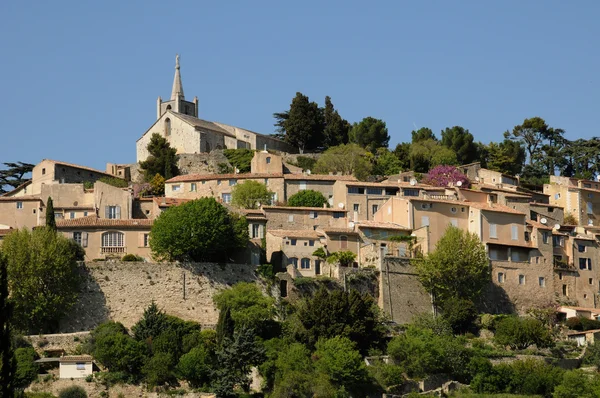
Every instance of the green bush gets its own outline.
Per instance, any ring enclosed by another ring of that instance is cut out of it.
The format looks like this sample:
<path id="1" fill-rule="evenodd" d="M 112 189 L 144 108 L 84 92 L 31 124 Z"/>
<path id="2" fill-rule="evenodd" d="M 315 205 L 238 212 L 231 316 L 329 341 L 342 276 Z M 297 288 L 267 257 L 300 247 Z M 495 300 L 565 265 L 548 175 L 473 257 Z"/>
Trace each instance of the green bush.
<path id="1" fill-rule="evenodd" d="M 98 180 L 98 181 L 118 188 L 127 188 L 128 186 L 128 182 L 123 179 L 115 177 L 103 177 Z"/>
<path id="2" fill-rule="evenodd" d="M 59 398 L 87 398 L 88 394 L 87 396 L 86 390 L 79 386 L 71 386 L 61 390 L 59 393 Z"/>
<path id="3" fill-rule="evenodd" d="M 572 330 L 583 331 L 591 330 L 600 329 L 600 321 L 592 319 L 581 317 L 573 317 L 568 319 L 567 319 L 565 324 L 568 328 Z"/>
<path id="4" fill-rule="evenodd" d="M 289 197 L 287 204 L 294 207 L 317 207 L 322 208 L 325 203 L 326 205 L 327 200 L 322 193 L 312 190 L 303 190 Z"/>
<path id="5" fill-rule="evenodd" d="M 142 372 L 149 387 L 153 387 L 161 385 L 173 383 L 175 380 L 173 370 L 175 363 L 172 355 L 168 353 L 160 352 L 154 355 L 151 359 L 146 362 L 142 369 Z"/>
<path id="6" fill-rule="evenodd" d="M 539 349 L 553 346 L 553 339 L 549 330 L 545 327 L 541 321 L 533 318 L 523 318 L 512 316 L 502 320 L 497 324 L 495 337 L 495 341 L 502 346 L 508 346 L 513 350 L 517 349 L 521 350 L 535 344 Z"/>
<path id="7" fill-rule="evenodd" d="M 316 159 L 310 157 L 304 156 L 299 156 L 296 158 L 296 162 L 295 164 L 299 167 L 303 169 L 303 171 L 309 170 L 313 170 L 316 163 Z"/>
<path id="8" fill-rule="evenodd" d="M 187 381 L 192 387 L 197 388 L 201 387 L 209 382 L 212 365 L 209 353 L 204 346 L 199 346 L 194 348 L 186 354 L 181 357 L 177 366 L 177 371 L 181 378 Z"/>
<path id="9" fill-rule="evenodd" d="M 233 167 L 238 169 L 240 173 L 249 173 L 251 170 L 251 161 L 254 155 L 254 150 L 246 149 L 225 149 L 223 152 L 225 156 Z"/>
<path id="10" fill-rule="evenodd" d="M 474 304 L 471 300 L 456 298 L 453 297 L 445 300 L 442 306 L 443 318 L 448 321 L 454 333 L 464 333 L 473 329 L 475 321 L 477 317 L 477 310 Z"/>
<path id="11" fill-rule="evenodd" d="M 275 277 L 275 273 L 274 268 L 272 264 L 262 264 L 257 267 L 257 271 L 258 275 L 259 275 L 265 279 L 270 280 L 271 280 Z"/>
<path id="12" fill-rule="evenodd" d="M 16 371 L 14 377 L 14 385 L 19 389 L 23 389 L 29 386 L 29 384 L 37 378 L 39 368 L 38 364 L 34 362 L 38 356 L 35 351 L 31 346 L 26 348 L 17 348 L 14 353 L 16 361 Z"/>
<path id="13" fill-rule="evenodd" d="M 127 262 L 141 262 L 145 260 L 140 256 L 138 256 L 134 254 L 127 254 L 122 257 L 122 261 Z"/>

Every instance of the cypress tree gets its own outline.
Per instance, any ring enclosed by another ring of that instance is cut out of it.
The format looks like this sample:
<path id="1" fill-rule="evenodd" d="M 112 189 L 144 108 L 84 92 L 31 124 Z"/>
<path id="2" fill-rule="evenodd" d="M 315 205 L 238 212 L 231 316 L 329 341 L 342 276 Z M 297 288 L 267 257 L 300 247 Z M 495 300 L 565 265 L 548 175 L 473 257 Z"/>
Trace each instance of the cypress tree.
<path id="1" fill-rule="evenodd" d="M 8 278 L 7 263 L 0 252 L 0 362 L 0 397 L 12 397 L 14 394 L 14 389 L 13 382 L 16 369 L 16 364 L 12 349 L 10 322 L 12 315 L 12 306 L 9 300 L 8 285 Z"/>
<path id="2" fill-rule="evenodd" d="M 47 201 L 46 212 L 46 226 L 56 231 L 56 225 L 55 216 L 54 212 L 53 201 L 51 197 L 48 197 Z"/>
<path id="3" fill-rule="evenodd" d="M 234 331 L 234 322 L 231 316 L 231 312 L 230 307 L 226 307 L 220 312 L 216 330 L 217 336 L 217 344 L 220 346 L 225 339 L 232 339 Z"/>

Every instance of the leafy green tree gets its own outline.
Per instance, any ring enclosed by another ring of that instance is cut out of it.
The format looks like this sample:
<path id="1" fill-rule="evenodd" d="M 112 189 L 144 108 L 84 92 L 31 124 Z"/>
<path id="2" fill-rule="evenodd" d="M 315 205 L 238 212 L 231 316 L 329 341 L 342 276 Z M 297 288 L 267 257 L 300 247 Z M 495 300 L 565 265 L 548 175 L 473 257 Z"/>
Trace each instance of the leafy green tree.
<path id="1" fill-rule="evenodd" d="M 440 133 L 442 137 L 441 142 L 442 145 L 450 149 L 456 153 L 457 161 L 460 164 L 465 164 L 473 162 L 478 158 L 477 146 L 474 142 L 474 136 L 467 130 L 460 126 L 455 126 L 451 128 L 447 128 Z"/>
<path id="2" fill-rule="evenodd" d="M 325 96 L 325 106 L 323 110 L 324 124 L 324 129 L 323 133 L 324 137 L 323 146 L 326 148 L 336 146 L 342 144 L 346 144 L 348 141 L 348 134 L 351 128 L 350 123 L 342 118 L 334 107 L 329 96 Z"/>
<path id="3" fill-rule="evenodd" d="M 438 141 L 431 139 L 426 140 L 420 140 L 411 144 L 409 155 L 411 170 L 418 172 L 425 173 L 431 168 L 438 165 L 454 165 L 458 163 L 455 152 L 452 150 L 443 146 Z"/>
<path id="4" fill-rule="evenodd" d="M 334 385 L 338 387 L 343 387 L 351 392 L 356 392 L 360 391 L 368 384 L 369 380 L 365 364 L 361 354 L 356 348 L 355 343 L 346 337 L 336 336 L 329 339 L 322 339 L 317 342 L 314 357 L 316 357 L 315 366 L 316 370 L 329 377 Z"/>
<path id="5" fill-rule="evenodd" d="M 419 275 L 419 279 L 425 288 L 432 296 L 435 305 L 442 306 L 447 299 L 458 298 L 470 300 L 477 298 L 484 286 L 488 284 L 490 279 L 489 268 L 489 262 L 485 248 L 476 235 L 452 226 L 450 226 L 437 244 L 435 250 L 423 259 L 415 259 L 413 263 Z"/>
<path id="6" fill-rule="evenodd" d="M 349 141 L 355 143 L 373 153 L 375 153 L 378 148 L 382 147 L 387 148 L 390 139 L 386 125 L 386 123 L 382 120 L 371 117 L 366 117 L 360 123 L 355 123 L 350 131 L 349 136 Z"/>
<path id="7" fill-rule="evenodd" d="M 294 207 L 323 207 L 323 205 L 327 203 L 327 200 L 322 193 L 317 191 L 311 190 L 303 190 L 289 197 L 287 204 Z"/>
<path id="8" fill-rule="evenodd" d="M 177 372 L 181 378 L 185 380 L 194 388 L 199 388 L 209 384 L 212 369 L 215 365 L 212 360 L 210 353 L 204 346 L 197 346 L 181 357 L 177 366 Z"/>
<path id="9" fill-rule="evenodd" d="M 308 347 L 313 347 L 320 338 L 331 338 L 337 336 L 346 337 L 355 342 L 360 352 L 364 355 L 372 348 L 382 347 L 385 333 L 382 323 L 380 312 L 372 298 L 368 295 L 362 295 L 355 290 L 349 292 L 337 291 L 330 292 L 322 287 L 313 297 L 308 299 L 298 306 L 296 313 L 297 319 L 300 323 L 302 328 L 299 339 L 306 342 Z"/>
<path id="10" fill-rule="evenodd" d="M 161 385 L 169 384 L 172 385 L 177 382 L 173 369 L 175 364 L 174 359 L 172 354 L 163 352 L 159 352 L 154 354 L 149 360 L 147 360 L 142 368 L 142 373 L 146 382 L 150 388 Z"/>
<path id="11" fill-rule="evenodd" d="M 408 376 L 420 378 L 431 374 L 446 373 L 464 382 L 468 378 L 467 367 L 471 359 L 471 351 L 466 348 L 464 339 L 455 337 L 450 334 L 439 335 L 430 329 L 409 325 L 404 334 L 394 338 L 389 342 L 387 352 L 394 361 L 405 370 Z"/>
<path id="12" fill-rule="evenodd" d="M 523 318 L 512 316 L 501 320 L 496 327 L 495 340 L 499 345 L 508 346 L 515 350 L 521 350 L 535 344 L 539 348 L 544 348 L 553 346 L 553 339 L 551 333 L 543 324 L 540 320 L 533 318 Z"/>
<path id="13" fill-rule="evenodd" d="M 9 289 L 14 305 L 15 320 L 17 325 L 23 329 L 34 332 L 52 331 L 56 329 L 59 321 L 76 302 L 81 280 L 77 264 L 78 256 L 70 240 L 48 228 L 37 228 L 32 231 L 25 229 L 14 231 L 5 238 L 2 247 L 8 266 Z"/>
<path id="14" fill-rule="evenodd" d="M 598 375 L 591 376 L 591 375 L 584 371 L 578 369 L 565 372 L 559 385 L 555 387 L 552 397 L 555 398 L 596 398 L 600 397 L 600 380 Z"/>
<path id="15" fill-rule="evenodd" d="M 52 197 L 48 197 L 46 205 L 46 226 L 54 231 L 56 231 L 57 227 L 56 228 L 55 214 Z"/>
<path id="16" fill-rule="evenodd" d="M 136 340 L 127 334 L 126 330 L 121 324 L 115 323 L 101 325 L 92 333 L 93 343 L 92 350 L 94 358 L 107 368 L 111 372 L 123 372 L 135 380 L 139 377 L 142 368 L 147 358 L 148 350 L 144 342 Z"/>
<path id="17" fill-rule="evenodd" d="M 399 161 L 399 163 L 401 170 L 409 170 L 411 166 L 410 159 L 410 151 L 411 143 L 404 142 L 406 143 L 401 143 L 397 144 L 397 145 L 393 151 L 393 153 Z"/>
<path id="18" fill-rule="evenodd" d="M 415 131 L 414 129 L 411 133 L 412 141 L 413 144 L 418 142 L 425 141 L 429 140 L 438 141 L 437 137 L 435 135 L 432 130 L 426 127 L 423 127 Z"/>
<path id="19" fill-rule="evenodd" d="M 250 149 L 241 148 L 239 149 L 225 149 L 223 152 L 225 156 L 233 167 L 237 169 L 239 173 L 249 173 L 251 170 L 251 162 L 255 151 Z"/>
<path id="20" fill-rule="evenodd" d="M 2 163 L 8 168 L 4 170 L 0 170 L 0 195 L 7 192 L 6 187 L 9 186 L 11 190 L 18 187 L 24 183 L 30 180 L 23 177 L 34 169 L 34 165 L 32 164 L 20 162 L 13 163 L 9 162 L 10 163 Z"/>
<path id="21" fill-rule="evenodd" d="M 259 330 L 262 324 L 273 319 L 274 315 L 274 302 L 273 298 L 264 295 L 255 283 L 242 282 L 238 282 L 230 289 L 223 290 L 215 294 L 213 300 L 220 311 L 231 311 L 231 317 L 237 328 L 242 327 Z"/>
<path id="22" fill-rule="evenodd" d="M 232 194 L 232 205 L 246 209 L 256 209 L 263 205 L 271 204 L 273 192 L 269 191 L 265 184 L 252 180 L 246 180 L 246 181 L 233 187 Z"/>
<path id="23" fill-rule="evenodd" d="M 378 175 L 387 176 L 399 173 L 402 169 L 402 163 L 400 159 L 392 152 L 391 152 L 386 148 L 378 148 L 375 157 L 375 163 L 373 169 L 373 174 Z"/>
<path id="24" fill-rule="evenodd" d="M 327 262 L 331 264 L 339 264 L 344 267 L 348 267 L 351 266 L 356 258 L 356 254 L 350 251 L 339 251 L 333 253 L 327 257 Z"/>
<path id="25" fill-rule="evenodd" d="M 492 142 L 486 148 L 487 157 L 485 163 L 489 169 L 511 175 L 516 175 L 521 173 L 526 155 L 525 150 L 520 142 L 519 142 L 506 139 L 499 143 Z"/>
<path id="26" fill-rule="evenodd" d="M 16 369 L 16 360 L 13 354 L 11 335 L 11 326 L 13 314 L 12 315 L 13 304 L 9 299 L 7 263 L 1 251 L 0 252 L 0 396 L 12 397 L 14 393 L 14 380 Z"/>
<path id="27" fill-rule="evenodd" d="M 315 172 L 325 174 L 331 172 L 343 175 L 353 175 L 359 179 L 364 179 L 370 175 L 372 167 L 370 162 L 368 153 L 362 148 L 355 144 L 343 144 L 336 147 L 331 147 L 320 156 L 315 166 Z"/>
<path id="28" fill-rule="evenodd" d="M 244 248 L 248 241 L 248 233 L 246 228 L 245 236 L 239 224 L 246 219 L 236 219 L 220 204 L 213 198 L 202 198 L 170 208 L 161 214 L 155 221 L 151 232 L 150 246 L 155 257 L 170 260 L 176 260 L 191 259 L 197 261 L 225 258 L 231 250 Z M 233 235 L 236 239 L 231 239 Z"/>
<path id="29" fill-rule="evenodd" d="M 297 92 L 284 119 L 280 121 L 285 131 L 284 139 L 291 145 L 298 147 L 301 153 L 306 150 L 310 150 L 322 146 L 324 123 L 322 111 L 315 102 L 310 102 L 308 97 L 299 92 Z"/>
<path id="30" fill-rule="evenodd" d="M 463 333 L 472 328 L 474 322 L 477 318 L 477 310 L 472 300 L 453 297 L 451 297 L 444 301 L 442 308 L 442 316 L 450 325 L 455 333 Z"/>
<path id="31" fill-rule="evenodd" d="M 23 347 L 15 349 L 16 369 L 14 380 L 14 385 L 16 389 L 23 390 L 29 386 L 33 381 L 37 379 L 39 371 L 39 367 L 35 360 L 37 359 L 37 355 L 35 351 L 32 347 Z"/>
<path id="32" fill-rule="evenodd" d="M 529 158 L 529 165 L 533 162 L 536 153 L 541 147 L 548 133 L 549 127 L 545 121 L 545 120 L 539 117 L 534 117 L 529 119 L 525 119 L 523 123 L 514 127 L 512 133 L 506 132 L 505 137 L 522 143 L 524 146 Z"/>
<path id="33" fill-rule="evenodd" d="M 177 165 L 177 150 L 171 147 L 168 141 L 158 133 L 154 133 L 147 147 L 149 154 L 148 158 L 144 161 L 140 162 L 140 166 L 143 170 L 146 181 L 150 181 L 157 173 L 166 179 L 168 179 L 177 176 L 179 172 Z"/>

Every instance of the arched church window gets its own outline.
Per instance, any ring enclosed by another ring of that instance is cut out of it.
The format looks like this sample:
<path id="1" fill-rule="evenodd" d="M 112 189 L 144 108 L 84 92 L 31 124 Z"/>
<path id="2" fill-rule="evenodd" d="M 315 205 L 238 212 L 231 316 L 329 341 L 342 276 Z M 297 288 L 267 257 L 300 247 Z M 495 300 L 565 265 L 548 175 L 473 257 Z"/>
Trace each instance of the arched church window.
<path id="1" fill-rule="evenodd" d="M 171 110 L 172 109 L 171 105 L 168 105 L 166 108 L 166 110 Z"/>
<path id="2" fill-rule="evenodd" d="M 169 118 L 166 118 L 164 123 L 165 135 L 166 136 L 170 136 L 171 134 L 171 122 Z"/>

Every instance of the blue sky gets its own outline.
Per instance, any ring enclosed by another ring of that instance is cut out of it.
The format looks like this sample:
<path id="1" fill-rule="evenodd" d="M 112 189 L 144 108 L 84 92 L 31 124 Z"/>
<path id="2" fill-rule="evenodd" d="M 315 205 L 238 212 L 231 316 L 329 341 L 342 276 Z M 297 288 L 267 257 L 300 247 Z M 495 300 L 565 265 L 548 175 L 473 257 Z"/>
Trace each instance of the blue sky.
<path id="1" fill-rule="evenodd" d="M 21 161 L 36 163 L 46 157 L 104 169 L 105 162 L 135 162 L 135 142 L 156 119 L 156 98 L 170 96 L 176 52 L 181 54 L 182 76 L 186 99 L 200 98 L 200 117 L 268 134 L 274 132 L 272 113 L 285 110 L 298 90 L 321 104 L 328 94 L 341 115 L 353 123 L 369 115 L 387 121 L 392 146 L 409 139 L 414 126 L 432 128 L 437 135 L 446 126 L 463 125 L 480 141 L 500 140 L 503 132 L 531 116 L 542 116 L 551 126 L 565 129 L 569 138 L 596 136 L 599 105 L 600 71 L 600 1 L 372 1 L 188 1 L 58 1 L 52 2 L 1 2 L 0 108 L 3 121 L 0 133 L 0 162 Z"/>

